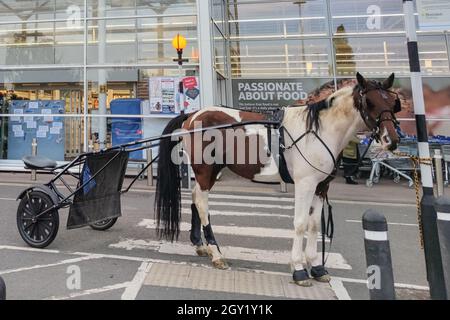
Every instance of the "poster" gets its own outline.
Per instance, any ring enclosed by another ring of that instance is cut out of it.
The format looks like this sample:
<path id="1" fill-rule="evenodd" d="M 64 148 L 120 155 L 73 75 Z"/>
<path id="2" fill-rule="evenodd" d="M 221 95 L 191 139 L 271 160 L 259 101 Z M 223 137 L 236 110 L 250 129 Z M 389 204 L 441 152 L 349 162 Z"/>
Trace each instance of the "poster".
<path id="1" fill-rule="evenodd" d="M 190 77 L 184 77 L 181 79 L 183 83 L 183 97 L 180 96 L 179 89 L 179 85 L 180 79 L 176 77 L 155 77 L 149 79 L 149 96 L 150 112 L 153 114 L 179 114 L 181 110 L 189 113 L 200 109 L 200 91 L 197 77 L 192 76 Z M 181 107 L 181 98 L 184 98 L 184 102 Z"/>
<path id="2" fill-rule="evenodd" d="M 441 136 L 450 137 L 450 78 L 442 77 L 441 78 L 423 77 L 423 92 L 424 96 L 427 121 L 428 136 Z M 402 108 L 401 112 L 396 115 L 400 122 L 400 126 L 403 132 L 408 135 L 416 135 L 416 127 L 411 86 L 409 78 L 399 78 L 395 80 L 392 90 L 398 94 L 401 101 Z M 317 102 L 326 98 L 335 91 L 334 81 L 330 81 L 310 92 L 307 99 L 298 102 L 304 104 Z M 337 79 L 337 86 L 338 89 L 348 86 L 352 86 L 356 85 L 356 79 Z M 376 79 L 380 81 L 385 79 Z"/>
<path id="3" fill-rule="evenodd" d="M 243 110 L 261 112 L 268 111 L 279 108 L 289 106 L 297 101 L 306 99 L 309 92 L 320 86 L 325 82 L 329 81 L 329 79 L 233 79 L 232 83 L 233 93 L 233 107 Z"/>
<path id="4" fill-rule="evenodd" d="M 422 30 L 435 30 L 443 31 L 450 30 L 450 1 L 446 0 L 416 0 L 419 22 L 419 28 Z"/>

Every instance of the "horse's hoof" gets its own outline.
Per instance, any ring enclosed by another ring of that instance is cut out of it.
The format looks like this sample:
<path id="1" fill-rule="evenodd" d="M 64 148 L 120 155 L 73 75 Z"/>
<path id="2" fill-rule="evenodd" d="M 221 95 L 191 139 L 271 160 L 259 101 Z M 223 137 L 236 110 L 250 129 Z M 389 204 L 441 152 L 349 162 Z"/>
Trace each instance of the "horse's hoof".
<path id="1" fill-rule="evenodd" d="M 331 278 L 328 273 L 328 271 L 324 268 L 326 267 L 319 265 L 321 266 L 315 266 L 311 268 L 311 275 L 316 281 L 321 282 L 330 282 Z"/>
<path id="2" fill-rule="evenodd" d="M 327 274 L 319 277 L 316 277 L 313 279 L 319 282 L 327 283 L 331 281 L 331 277 Z"/>
<path id="3" fill-rule="evenodd" d="M 222 270 L 228 269 L 229 267 L 227 263 L 224 259 L 219 259 L 212 261 L 214 268 Z"/>
<path id="4" fill-rule="evenodd" d="M 298 285 L 304 287 L 311 287 L 313 285 L 311 280 L 307 279 L 309 280 L 305 280 L 293 281 Z"/>
<path id="5" fill-rule="evenodd" d="M 201 257 L 204 257 L 209 256 L 207 248 L 204 246 L 200 246 L 196 247 L 196 254 Z"/>

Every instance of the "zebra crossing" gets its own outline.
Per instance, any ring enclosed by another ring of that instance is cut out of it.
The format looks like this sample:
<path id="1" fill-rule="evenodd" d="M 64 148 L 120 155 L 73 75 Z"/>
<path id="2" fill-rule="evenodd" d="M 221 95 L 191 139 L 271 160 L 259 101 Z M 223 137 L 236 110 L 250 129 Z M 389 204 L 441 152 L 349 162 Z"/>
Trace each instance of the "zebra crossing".
<path id="1" fill-rule="evenodd" d="M 266 196 L 260 195 L 238 194 L 214 192 L 210 194 L 210 212 L 213 229 L 220 246 L 221 251 L 227 259 L 233 261 L 233 265 L 248 265 L 248 261 L 264 265 L 265 270 L 272 271 L 271 266 L 276 266 L 285 265 L 287 272 L 291 253 L 290 252 L 293 235 L 293 210 L 294 201 L 293 197 L 270 195 Z M 153 239 L 121 239 L 121 241 L 108 245 L 112 248 L 130 250 L 147 250 L 173 256 L 188 257 L 197 256 L 190 242 L 176 242 L 172 243 Z M 188 234 L 191 227 L 190 221 L 191 215 L 191 194 L 187 192 L 182 192 L 182 221 L 180 225 L 181 232 Z M 352 268 L 340 252 L 329 252 L 326 264 L 329 269 L 351 270 Z M 144 228 L 152 230 L 157 229 L 155 220 L 145 218 L 138 223 L 137 228 Z M 319 235 L 318 242 L 322 241 Z"/>

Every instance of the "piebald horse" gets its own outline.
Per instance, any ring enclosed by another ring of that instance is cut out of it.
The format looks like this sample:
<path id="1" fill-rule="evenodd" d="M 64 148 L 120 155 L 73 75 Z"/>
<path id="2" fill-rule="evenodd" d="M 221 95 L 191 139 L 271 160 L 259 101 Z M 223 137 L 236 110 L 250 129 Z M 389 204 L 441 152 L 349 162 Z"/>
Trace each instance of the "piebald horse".
<path id="1" fill-rule="evenodd" d="M 400 107 L 398 98 L 395 93 L 389 90 L 393 86 L 394 74 L 382 82 L 367 80 L 357 72 L 357 84 L 353 87 L 342 88 L 320 103 L 304 106 L 286 108 L 280 130 L 285 130 L 285 148 L 284 153 L 287 167 L 295 186 L 295 212 L 293 224 L 295 229 L 291 257 L 291 267 L 294 281 L 300 286 L 312 286 L 311 277 L 317 281 L 328 282 L 330 277 L 317 252 L 317 241 L 324 198 L 336 167 L 335 160 L 356 133 L 369 129 L 378 136 L 384 149 L 395 150 L 399 139 L 396 129 L 397 121 L 394 114 Z M 226 167 L 239 176 L 256 181 L 273 182 L 280 182 L 281 178 L 277 167 L 277 160 L 268 147 L 267 128 L 263 125 L 255 124 L 241 128 L 245 134 L 243 142 L 237 147 L 226 139 L 220 139 L 216 136 L 205 139 L 207 131 L 198 138 L 192 133 L 182 138 L 161 141 L 159 152 L 158 175 L 155 203 L 155 210 L 158 234 L 172 241 L 178 238 L 181 207 L 180 188 L 180 173 L 178 165 L 173 159 L 174 151 L 181 146 L 189 156 L 196 182 L 192 192 L 192 226 L 190 238 L 198 255 L 210 257 L 215 268 L 224 269 L 228 267 L 215 239 L 210 221 L 208 201 L 208 194 L 214 185 L 219 172 Z M 171 134 L 179 129 L 192 130 L 198 128 L 199 122 L 203 128 L 256 120 L 267 120 L 267 115 L 220 107 L 208 107 L 194 113 L 181 115 L 171 120 L 165 129 L 163 134 Z M 223 158 L 229 153 L 244 154 L 247 162 L 238 162 L 235 154 L 225 161 L 212 163 L 202 159 L 195 159 L 196 148 L 203 152 L 207 149 L 212 150 L 212 154 L 222 153 Z M 265 150 L 267 157 L 264 162 L 259 159 L 254 163 L 247 161 L 254 150 Z M 306 249 L 303 249 L 303 239 L 307 235 Z M 201 229 L 203 229 L 206 245 L 202 242 Z M 306 268 L 310 266 L 310 275 Z M 221 130 L 224 136 L 226 130 Z M 304 138 L 298 140 L 303 134 Z"/>

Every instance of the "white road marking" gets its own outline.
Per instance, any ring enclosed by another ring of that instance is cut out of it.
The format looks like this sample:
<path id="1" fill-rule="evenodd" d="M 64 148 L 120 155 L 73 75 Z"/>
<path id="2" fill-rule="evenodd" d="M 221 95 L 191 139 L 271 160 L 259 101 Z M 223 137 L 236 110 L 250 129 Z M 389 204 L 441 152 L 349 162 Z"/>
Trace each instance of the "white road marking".
<path id="1" fill-rule="evenodd" d="M 114 284 L 116 285 L 111 285 L 99 288 L 91 289 L 72 293 L 66 296 L 54 296 L 43 299 L 44 300 L 64 300 L 76 298 L 78 297 L 90 295 L 102 293 L 111 291 L 125 288 L 131 283 L 129 282 L 123 282 L 125 283 Z"/>
<path id="2" fill-rule="evenodd" d="M 148 262 L 143 262 L 140 266 L 132 281 L 130 283 L 126 288 L 124 292 L 121 297 L 121 300 L 135 300 L 144 282 L 146 277 L 150 270 L 153 264 Z"/>
<path id="3" fill-rule="evenodd" d="M 352 300 L 348 292 L 344 286 L 342 281 L 336 278 L 332 277 L 330 281 L 330 285 L 335 294 L 339 301 L 340 300 Z"/>
<path id="4" fill-rule="evenodd" d="M 409 226 L 418 227 L 418 224 L 401 223 L 392 222 L 388 222 L 388 225 L 394 225 L 405 226 Z M 355 220 L 346 220 L 346 222 L 353 223 L 357 223 L 361 224 L 362 222 L 363 221 Z"/>
<path id="5" fill-rule="evenodd" d="M 236 195 L 228 194 L 214 193 L 210 193 L 209 196 L 210 199 L 225 199 L 240 200 L 261 201 L 271 201 L 280 202 L 278 201 L 294 203 L 294 198 L 288 197 L 284 197 L 262 196 L 250 196 Z M 183 193 L 182 196 L 186 198 L 190 198 L 191 194 L 187 193 Z"/>
<path id="6" fill-rule="evenodd" d="M 60 251 L 59 250 L 41 249 L 29 247 L 21 247 L 4 245 L 0 245 L 0 250 L 4 249 L 5 250 L 16 250 L 33 252 L 46 253 L 60 253 Z"/>
<path id="7" fill-rule="evenodd" d="M 0 198 L 0 201 L 14 201 L 15 203 L 16 199 L 17 198 Z"/>
<path id="8" fill-rule="evenodd" d="M 215 234 L 221 234 L 243 236 L 268 238 L 283 238 L 292 239 L 294 235 L 294 231 L 290 229 L 267 228 L 259 227 L 248 227 L 228 226 L 214 225 L 213 230 Z M 152 219 L 144 219 L 137 225 L 149 229 L 156 229 L 156 221 Z M 180 222 L 180 231 L 186 232 L 191 230 L 191 224 L 186 222 Z M 322 242 L 320 233 L 318 237 L 318 242 Z M 326 239 L 326 242 L 329 242 L 329 239 Z"/>
<path id="9" fill-rule="evenodd" d="M 256 262 L 288 265 L 290 261 L 291 253 L 290 251 L 282 251 L 254 249 L 242 247 L 222 246 L 221 245 L 220 250 L 224 254 L 225 258 L 233 260 L 240 260 Z M 178 255 L 197 256 L 194 248 L 191 244 L 185 243 L 175 243 L 156 241 L 151 241 L 130 239 L 126 239 L 118 243 L 109 245 L 109 247 L 130 250 L 139 249 L 155 251 L 160 253 Z M 343 257 L 340 253 L 329 253 L 326 266 L 333 269 L 351 270 L 352 268 Z"/>
<path id="10" fill-rule="evenodd" d="M 293 219 L 293 216 L 285 214 L 268 213 L 254 212 L 243 212 L 237 211 L 215 210 L 209 210 L 210 215 L 213 216 L 238 216 L 245 217 L 243 216 L 258 217 L 267 217 L 284 218 L 288 218 Z M 190 208 L 182 208 L 182 214 L 186 214 L 190 215 L 192 213 Z"/>
<path id="11" fill-rule="evenodd" d="M 394 286 L 398 288 L 412 289 L 417 290 L 429 290 L 429 287 L 427 286 L 418 285 L 401 283 L 394 283 Z M 367 285 L 367 279 L 359 279 L 340 277 L 331 277 L 344 282 L 354 283 L 365 284 Z"/>
<path id="12" fill-rule="evenodd" d="M 278 209 L 289 210 L 293 210 L 295 206 L 289 205 L 277 205 L 271 204 L 249 203 L 229 202 L 213 201 L 208 201 L 209 205 L 212 206 L 216 206 L 237 207 L 242 207 L 257 208 Z M 190 205 L 193 202 L 190 200 L 182 200 L 182 204 Z"/>
<path id="13" fill-rule="evenodd" d="M 37 265 L 15 269 L 11 269 L 2 271 L 0 271 L 0 275 L 2 275 L 20 272 L 32 270 L 36 269 L 47 268 L 61 265 L 70 264 L 74 264 L 87 260 L 97 259 L 101 258 L 101 256 L 96 254 L 92 254 L 87 256 L 71 259 L 64 260 L 54 263 L 43 265 Z"/>
<path id="14" fill-rule="evenodd" d="M 208 269 L 212 269 L 212 265 L 205 265 L 197 263 L 191 263 L 167 260 L 149 258 L 145 258 L 133 256 L 122 255 L 118 255 L 100 254 L 84 252 L 77 252 L 63 251 L 49 250 L 49 253 L 71 255 L 93 256 L 94 255 L 107 259 L 119 259 L 131 261 L 146 261 L 156 263 L 172 264 L 183 265 L 200 266 Z M 244 271 L 260 274 L 284 275 L 291 276 L 291 273 L 282 272 L 278 272 L 260 269 L 234 268 L 230 268 L 237 270 L 246 270 Z M 416 284 L 394 283 L 395 287 L 419 290 L 429 290 L 429 286 L 416 285 Z M 340 277 L 331 277 L 337 280 L 344 282 L 354 283 L 367 284 L 367 279 L 360 279 Z M 11 250 L 22 251 L 35 251 L 27 247 L 11 246 L 1 246 L 0 248 Z M 41 249 L 36 249 L 36 251 L 41 251 Z M 126 286 L 124 282 L 123 287 Z"/>

